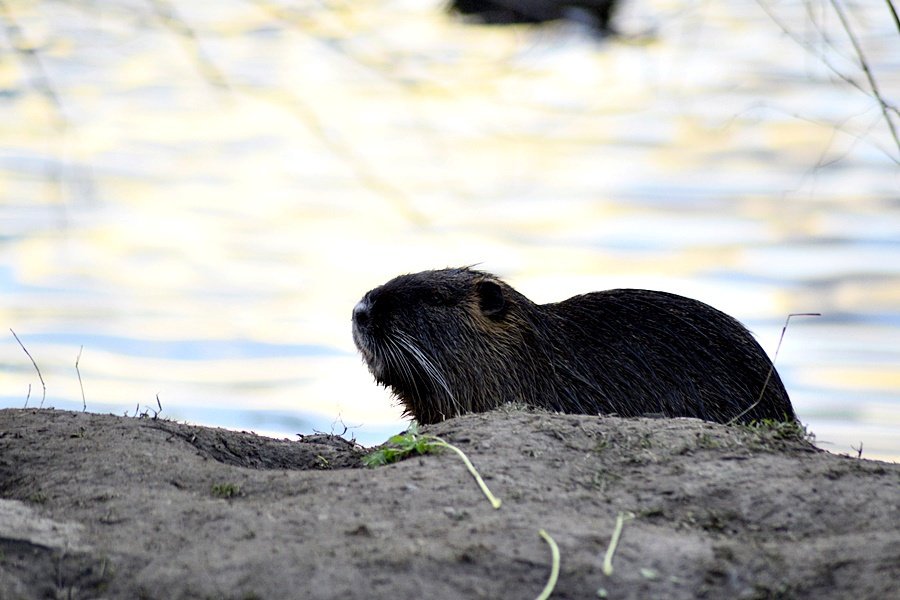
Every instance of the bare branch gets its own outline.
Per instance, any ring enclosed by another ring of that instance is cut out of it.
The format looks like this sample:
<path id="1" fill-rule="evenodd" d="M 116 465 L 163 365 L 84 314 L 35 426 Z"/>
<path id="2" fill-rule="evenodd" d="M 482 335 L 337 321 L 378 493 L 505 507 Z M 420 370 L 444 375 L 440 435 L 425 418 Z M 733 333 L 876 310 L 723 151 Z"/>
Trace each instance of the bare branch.
<path id="1" fill-rule="evenodd" d="M 766 0 L 757 0 L 757 4 L 767 15 L 788 37 L 815 57 L 836 76 L 845 82 L 876 101 L 896 146 L 900 151 L 900 139 L 891 114 L 900 116 L 900 109 L 885 99 L 880 90 L 863 52 L 861 45 L 852 30 L 844 12 L 836 0 L 830 1 L 854 50 L 856 62 L 860 65 L 868 82 L 868 87 L 842 71 L 834 65 L 825 52 L 816 48 L 789 28 L 778 16 Z M 815 30 L 828 47 L 848 60 L 854 61 L 854 57 L 845 55 L 834 43 L 831 37 L 818 22 L 807 4 L 807 15 Z M 900 32 L 900 24 L 891 0 L 887 0 L 890 9 Z M 900 164 L 900 158 L 886 152 L 887 157 Z"/>
<path id="2" fill-rule="evenodd" d="M 789 38 L 812 54 L 835 75 L 842 80 L 868 96 L 870 92 L 860 83 L 851 77 L 839 70 L 828 58 L 825 54 L 816 51 L 809 43 L 802 39 L 787 26 L 774 12 L 765 0 L 757 0 L 758 4 L 767 15 Z"/>
<path id="3" fill-rule="evenodd" d="M 268 101 L 277 103 L 292 112 L 322 144 L 337 157 L 347 163 L 361 185 L 384 199 L 409 221 L 415 225 L 422 226 L 428 223 L 427 217 L 415 208 L 407 194 L 393 184 L 381 177 L 353 150 L 351 145 L 341 139 L 333 129 L 328 129 L 310 105 L 299 97 L 284 94 L 274 98 L 262 95 L 256 90 L 251 88 L 243 91 L 254 94 Z M 252 0 L 253 4 L 276 19 L 293 27 L 308 27 L 312 25 L 311 19 L 295 7 L 279 6 L 265 0 Z M 379 66 L 343 47 L 339 40 L 332 40 L 330 44 L 322 44 L 323 49 L 332 52 L 339 52 L 342 56 L 375 75 L 392 84 L 404 87 L 408 85 L 390 76 Z"/>
<path id="4" fill-rule="evenodd" d="M 900 138 L 888 110 L 891 106 L 882 96 L 875 78 L 869 66 L 862 48 L 847 19 L 845 12 L 837 0 L 831 0 L 831 4 L 839 18 L 846 33 L 856 53 L 860 65 L 868 80 L 872 93 L 880 105 L 882 113 L 899 151 L 900 151 Z M 895 12 L 894 17 L 898 17 Z"/>
<path id="5" fill-rule="evenodd" d="M 206 55 L 201 48 L 196 33 L 185 21 L 180 18 L 167 0 L 148 0 L 159 21 L 170 30 L 177 35 L 189 52 L 203 77 L 214 87 L 226 90 L 231 88 L 226 77 Z"/>
<path id="6" fill-rule="evenodd" d="M 898 31 L 900 34 L 900 17 L 898 17 L 898 13 L 896 9 L 893 4 L 892 0 L 886 0 L 888 8 L 891 13 L 893 20 Z"/>
<path id="7" fill-rule="evenodd" d="M 60 95 L 52 83 L 45 67 L 34 45 L 28 42 L 23 30 L 17 22 L 11 8 L 6 0 L 0 0 L 0 18 L 8 40 L 14 52 L 30 74 L 30 85 L 45 101 L 49 114 L 48 121 L 60 139 L 60 145 L 56 152 L 56 160 L 48 161 L 45 176 L 53 191 L 53 195 L 59 200 L 60 205 L 64 207 L 64 199 L 62 195 L 63 173 L 65 161 L 65 140 L 71 125 L 65 113 Z M 65 221 L 65 212 L 62 217 Z"/>
<path id="8" fill-rule="evenodd" d="M 69 125 L 65 115 L 59 95 L 53 86 L 41 59 L 33 46 L 27 42 L 23 31 L 16 21 L 11 9 L 5 0 L 0 0 L 0 16 L 7 36 L 14 51 L 32 74 L 32 85 L 37 92 L 47 100 L 48 104 L 52 107 L 54 116 L 53 123 L 54 128 L 60 132 L 64 131 Z"/>

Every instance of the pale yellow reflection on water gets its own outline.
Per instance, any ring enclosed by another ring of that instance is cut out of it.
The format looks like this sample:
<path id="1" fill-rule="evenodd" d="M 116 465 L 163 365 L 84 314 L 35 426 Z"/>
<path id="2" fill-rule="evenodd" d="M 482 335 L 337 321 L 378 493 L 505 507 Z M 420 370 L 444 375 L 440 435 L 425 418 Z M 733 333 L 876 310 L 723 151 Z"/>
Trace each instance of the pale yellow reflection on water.
<path id="1" fill-rule="evenodd" d="M 863 442 L 864 456 L 900 459 L 900 179 L 897 150 L 874 100 L 840 81 L 814 56 L 825 51 L 841 73 L 865 82 L 848 46 L 803 49 L 752 3 L 627 3 L 620 20 L 626 31 L 656 31 L 640 40 L 598 41 L 576 27 L 476 28 L 445 17 L 436 4 L 374 1 L 308 6 L 262 2 L 174 3 L 176 20 L 193 31 L 193 38 L 140 3 L 9 3 L 22 39 L 4 38 L 0 62 L 0 322 L 16 331 L 37 361 L 47 384 L 47 406 L 82 407 L 74 362 L 83 345 L 80 367 L 88 410 L 135 413 L 162 402 L 164 416 L 283 435 L 350 426 L 362 442 L 375 443 L 404 425 L 387 393 L 374 385 L 351 345 L 349 311 L 364 291 L 401 272 L 473 263 L 500 274 L 537 302 L 615 286 L 663 289 L 705 300 L 745 321 L 772 356 L 788 312 L 822 312 L 824 317 L 793 320 L 777 361 L 799 415 L 826 449 L 844 453 Z M 867 56 L 887 98 L 900 103 L 900 34 L 892 30 L 879 2 L 855 8 Z M 11 335 L 0 347 L 0 406 L 19 406 L 40 404 L 41 387 L 31 364 Z M 803 3 L 779 3 L 780 17 L 797 33 L 807 24 Z M 843 41 L 832 17 L 819 23 Z M 41 65 L 29 61 L 24 46 L 35 47 Z"/>

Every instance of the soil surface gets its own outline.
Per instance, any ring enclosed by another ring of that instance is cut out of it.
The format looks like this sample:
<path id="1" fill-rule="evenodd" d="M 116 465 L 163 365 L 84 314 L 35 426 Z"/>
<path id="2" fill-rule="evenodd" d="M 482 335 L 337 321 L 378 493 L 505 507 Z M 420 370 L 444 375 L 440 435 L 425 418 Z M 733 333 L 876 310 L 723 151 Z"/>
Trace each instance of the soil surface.
<path id="1" fill-rule="evenodd" d="M 690 419 L 636 419 L 559 415 L 506 408 L 490 413 L 466 416 L 421 429 L 456 445 L 466 453 L 504 504 L 494 511 L 456 453 L 445 450 L 377 468 L 360 468 L 364 448 L 337 436 L 319 435 L 282 440 L 155 419 L 41 410 L 0 410 L 0 595 L 1 599 L 32 598 L 343 598 L 537 598 L 551 574 L 551 549 L 537 532 L 543 528 L 559 545 L 560 575 L 551 598 L 896 598 L 900 587 L 900 465 L 834 455 L 816 449 L 799 434 L 780 428 L 729 427 Z M 601 569 L 619 515 L 627 515 L 613 556 L 611 576 Z"/>

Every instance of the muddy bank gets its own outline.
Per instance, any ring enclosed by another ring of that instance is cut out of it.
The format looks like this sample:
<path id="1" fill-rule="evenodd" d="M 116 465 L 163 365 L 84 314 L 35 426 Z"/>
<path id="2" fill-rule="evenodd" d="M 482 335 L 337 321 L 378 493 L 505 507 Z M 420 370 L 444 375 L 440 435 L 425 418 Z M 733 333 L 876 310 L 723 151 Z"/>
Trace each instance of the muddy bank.
<path id="1" fill-rule="evenodd" d="M 447 598 L 535 598 L 550 575 L 550 550 L 537 531 L 544 528 L 559 545 L 562 566 L 553 598 L 592 598 L 601 591 L 611 598 L 885 598 L 896 592 L 900 573 L 900 465 L 827 454 L 783 430 L 752 431 L 691 420 L 617 419 L 504 410 L 461 418 L 423 429 L 456 444 L 470 456 L 504 506 L 492 510 L 459 459 L 446 450 L 377 469 L 358 468 L 361 447 L 335 436 L 309 436 L 290 441 L 157 420 L 45 410 L 0 410 L 0 598 L 19 598 Z M 600 570 L 619 512 L 636 515 L 624 525 L 609 577 Z"/>

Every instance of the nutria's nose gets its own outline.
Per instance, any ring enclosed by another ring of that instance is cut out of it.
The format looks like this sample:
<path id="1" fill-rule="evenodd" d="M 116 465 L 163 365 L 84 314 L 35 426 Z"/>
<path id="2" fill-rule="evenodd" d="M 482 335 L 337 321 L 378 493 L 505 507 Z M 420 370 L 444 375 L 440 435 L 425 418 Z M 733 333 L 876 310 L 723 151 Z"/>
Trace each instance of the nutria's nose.
<path id="1" fill-rule="evenodd" d="M 371 309 L 372 305 L 368 297 L 365 297 L 354 306 L 352 317 L 354 324 L 360 327 L 364 327 L 369 324 Z"/>

